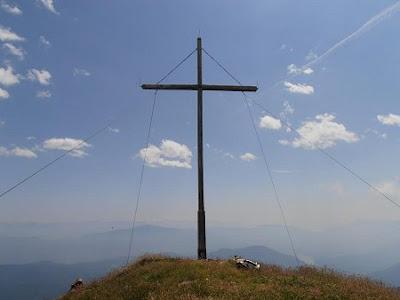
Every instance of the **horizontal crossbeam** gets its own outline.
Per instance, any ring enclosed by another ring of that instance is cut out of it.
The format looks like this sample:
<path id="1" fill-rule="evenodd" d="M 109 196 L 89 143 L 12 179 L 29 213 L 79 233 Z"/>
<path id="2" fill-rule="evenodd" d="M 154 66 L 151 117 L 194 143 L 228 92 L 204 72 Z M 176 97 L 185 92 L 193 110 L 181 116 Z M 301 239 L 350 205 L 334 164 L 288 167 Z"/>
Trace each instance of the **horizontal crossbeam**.
<path id="1" fill-rule="evenodd" d="M 150 90 L 199 90 L 199 85 L 195 84 L 143 84 L 141 89 Z M 201 90 L 206 91 L 206 90 L 213 91 L 231 91 L 252 92 L 257 92 L 257 86 L 245 86 L 223 85 L 211 85 L 203 84 L 201 86 Z"/>

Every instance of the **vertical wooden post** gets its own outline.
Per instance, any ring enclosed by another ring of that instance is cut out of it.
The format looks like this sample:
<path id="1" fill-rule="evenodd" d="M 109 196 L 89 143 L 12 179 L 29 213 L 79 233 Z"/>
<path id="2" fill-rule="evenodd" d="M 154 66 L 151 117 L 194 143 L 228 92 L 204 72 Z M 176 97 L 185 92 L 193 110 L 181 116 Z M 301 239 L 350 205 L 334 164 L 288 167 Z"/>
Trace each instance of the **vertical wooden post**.
<path id="1" fill-rule="evenodd" d="M 198 99 L 197 104 L 197 133 L 198 181 L 198 248 L 198 259 L 207 259 L 206 244 L 205 211 L 204 208 L 204 197 L 203 152 L 203 91 L 224 91 L 257 92 L 257 86 L 246 86 L 238 85 L 240 86 L 226 85 L 203 85 L 202 78 L 202 42 L 200 36 L 197 39 L 197 84 L 162 84 L 158 83 L 154 84 L 143 84 L 142 89 L 159 90 L 197 90 Z"/>
<path id="2" fill-rule="evenodd" d="M 205 221 L 204 198 L 204 187 L 203 164 L 203 100 L 202 77 L 202 46 L 201 39 L 199 36 L 197 39 L 197 80 L 198 88 L 197 93 L 198 97 L 197 106 L 197 137 L 198 159 L 198 259 L 207 259 L 206 248 L 206 242 Z"/>

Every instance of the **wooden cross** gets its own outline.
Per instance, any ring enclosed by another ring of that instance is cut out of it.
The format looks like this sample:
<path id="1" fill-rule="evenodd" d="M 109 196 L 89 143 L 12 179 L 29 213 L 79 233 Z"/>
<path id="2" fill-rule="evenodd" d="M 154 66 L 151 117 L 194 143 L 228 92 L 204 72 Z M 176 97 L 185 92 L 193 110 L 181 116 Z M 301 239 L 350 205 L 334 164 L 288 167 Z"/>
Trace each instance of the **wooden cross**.
<path id="1" fill-rule="evenodd" d="M 202 75 L 202 45 L 201 38 L 197 37 L 197 84 L 143 84 L 141 88 L 152 90 L 197 90 L 197 147 L 198 155 L 197 153 L 198 163 L 198 259 L 207 259 L 206 244 L 205 220 L 204 199 L 204 188 L 203 165 L 203 91 L 228 91 L 251 92 L 256 92 L 258 87 L 254 86 L 213 85 L 203 84 Z"/>

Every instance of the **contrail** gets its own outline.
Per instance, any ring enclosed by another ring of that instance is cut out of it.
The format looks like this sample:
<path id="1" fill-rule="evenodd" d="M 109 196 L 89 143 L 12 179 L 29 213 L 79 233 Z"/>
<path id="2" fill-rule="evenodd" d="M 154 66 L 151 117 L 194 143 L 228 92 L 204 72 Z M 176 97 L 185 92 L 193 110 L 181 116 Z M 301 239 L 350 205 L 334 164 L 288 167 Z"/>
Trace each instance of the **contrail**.
<path id="1" fill-rule="evenodd" d="M 400 9 L 400 1 L 397 1 L 396 3 L 388 7 L 382 11 L 378 14 L 371 18 L 358 29 L 345 38 L 339 42 L 322 54 L 302 67 L 302 68 L 306 68 L 319 62 L 334 52 L 339 48 L 343 46 L 349 42 L 357 38 L 371 29 L 377 25 L 382 21 L 386 19 L 391 17 L 395 13 L 397 13 Z"/>
<path id="2" fill-rule="evenodd" d="M 400 1 L 398 1 L 371 18 L 359 28 L 348 36 L 337 43 L 322 54 L 317 57 L 311 61 L 302 66 L 300 69 L 304 70 L 309 67 L 318 63 L 333 53 L 338 49 L 346 44 L 351 41 L 357 38 L 371 29 L 377 25 L 382 21 L 390 17 L 394 14 L 400 11 Z M 297 74 L 291 74 L 284 79 L 278 81 L 274 84 L 268 87 L 263 87 L 264 93 L 268 91 L 275 88 L 283 83 L 290 78 L 295 77 Z"/>

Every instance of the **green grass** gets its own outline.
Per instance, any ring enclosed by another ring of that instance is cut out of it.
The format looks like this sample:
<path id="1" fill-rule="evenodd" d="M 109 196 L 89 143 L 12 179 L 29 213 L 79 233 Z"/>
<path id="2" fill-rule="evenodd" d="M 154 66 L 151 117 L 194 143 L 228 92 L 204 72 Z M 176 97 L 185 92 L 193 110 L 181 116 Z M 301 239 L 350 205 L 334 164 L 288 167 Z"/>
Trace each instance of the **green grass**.
<path id="1" fill-rule="evenodd" d="M 68 293 L 62 299 L 155 299 L 333 299 L 400 299 L 399 292 L 384 285 L 361 277 L 341 275 L 328 269 L 319 269 L 311 267 L 302 267 L 295 269 L 285 269 L 275 266 L 264 265 L 260 270 L 251 270 L 237 269 L 233 261 L 202 261 L 154 256 L 148 256 L 140 259 L 133 264 L 110 274 L 106 277 L 85 286 L 80 290 Z"/>

